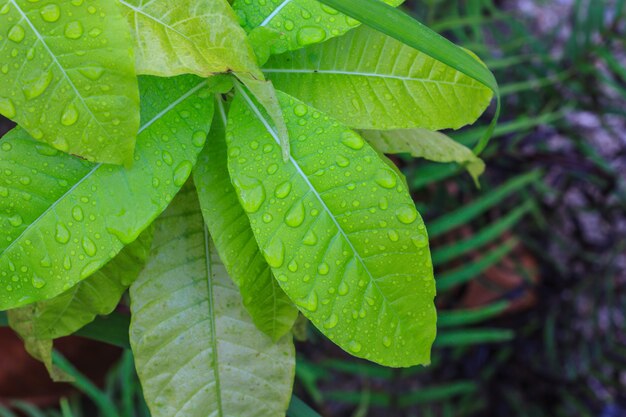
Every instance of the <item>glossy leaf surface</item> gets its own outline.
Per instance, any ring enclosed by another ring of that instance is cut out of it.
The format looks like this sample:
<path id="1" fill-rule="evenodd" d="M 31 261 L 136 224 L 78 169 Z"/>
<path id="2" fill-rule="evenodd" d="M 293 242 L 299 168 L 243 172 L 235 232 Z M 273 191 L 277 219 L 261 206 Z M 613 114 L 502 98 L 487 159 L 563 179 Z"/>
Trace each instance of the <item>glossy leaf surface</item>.
<path id="1" fill-rule="evenodd" d="M 49 300 L 34 303 L 34 313 L 31 319 L 34 327 L 34 335 L 40 339 L 53 339 L 70 335 L 94 320 L 97 315 L 106 315 L 111 313 L 118 304 L 123 294 L 136 278 L 146 262 L 152 238 L 151 229 L 147 229 L 139 236 L 137 240 L 126 247 L 102 268 L 67 291 Z"/>
<path id="2" fill-rule="evenodd" d="M 241 18 L 244 27 L 248 32 L 259 27 L 269 28 L 278 32 L 286 50 L 293 50 L 324 41 L 331 38 L 342 35 L 360 24 L 357 20 L 350 18 L 315 0 L 235 0 L 233 7 Z M 398 6 L 404 0 L 385 0 L 389 5 Z"/>
<path id="3" fill-rule="evenodd" d="M 381 152 L 388 154 L 407 153 L 415 157 L 420 157 L 437 162 L 455 162 L 465 167 L 476 183 L 478 183 L 478 178 L 485 170 L 485 163 L 474 154 L 471 150 L 442 133 L 430 131 L 426 129 L 395 129 L 397 130 L 377 131 L 370 130 L 361 132 L 364 138 L 375 148 Z"/>
<path id="4" fill-rule="evenodd" d="M 136 41 L 137 69 L 138 73 L 165 76 L 169 76 L 190 73 L 205 77 L 217 73 L 230 71 L 237 72 L 249 72 L 261 77 L 251 48 L 247 42 L 245 32 L 240 26 L 235 14 L 226 0 L 120 0 Z"/>
<path id="5" fill-rule="evenodd" d="M 318 45 L 272 57 L 265 65 L 263 71 L 279 90 L 284 91 L 333 116 L 353 128 L 367 129 L 425 128 L 431 130 L 460 127 L 473 122 L 480 116 L 489 104 L 493 93 L 486 86 L 440 62 L 370 28 L 361 27 L 343 36 Z"/>
<path id="6" fill-rule="evenodd" d="M 194 180 L 197 190 L 203 215 L 218 252 L 230 276 L 238 286 L 245 306 L 257 327 L 275 340 L 285 335 L 292 327 L 298 315 L 298 311 L 273 277 L 271 269 L 261 254 L 251 229 L 249 220 L 239 202 L 228 172 L 225 137 L 226 111 L 220 99 L 217 105 L 214 119 L 207 143 L 200 155 L 194 174 Z"/>
<path id="7" fill-rule="evenodd" d="M 251 97 L 240 91 L 230 108 L 227 135 L 230 173 L 242 205 L 248 214 L 256 239 L 281 286 L 304 314 L 333 341 L 352 354 L 390 366 L 406 366 L 429 363 L 430 347 L 435 336 L 436 313 L 433 303 L 435 288 L 425 227 L 401 178 L 359 135 L 327 116 L 283 93 L 278 94 L 291 139 L 291 158 L 283 164 L 275 132 L 270 127 L 267 117 Z"/>
<path id="8" fill-rule="evenodd" d="M 78 155 L 92 161 L 112 163 L 131 163 L 139 121 L 139 97 L 130 32 L 117 4 L 113 1 L 34 2 L 25 0 L 2 0 L 0 4 L 0 26 L 3 30 L 0 46 L 0 113 L 18 123 L 35 138 L 65 152 Z"/>
<path id="9" fill-rule="evenodd" d="M 181 193 L 155 224 L 155 233 L 151 256 L 146 268 L 131 288 L 132 321 L 130 335 L 137 368 L 145 396 L 153 417 L 185 416 L 190 417 L 222 416 L 227 417 L 284 417 L 291 394 L 295 365 L 295 351 L 289 335 L 274 344 L 270 338 L 257 329 L 243 307 L 240 294 L 220 260 L 206 229 L 194 190 L 190 187 Z"/>
<path id="10" fill-rule="evenodd" d="M 120 166 L 88 163 L 33 141 L 23 130 L 16 128 L 0 141 L 0 269 L 0 310 L 54 297 L 67 290 L 99 269 L 119 252 L 123 246 L 133 241 L 165 208 L 190 174 L 198 154 L 202 148 L 211 122 L 213 104 L 204 81 L 193 75 L 169 79 L 142 78 L 142 122 L 134 164 L 130 170 Z"/>

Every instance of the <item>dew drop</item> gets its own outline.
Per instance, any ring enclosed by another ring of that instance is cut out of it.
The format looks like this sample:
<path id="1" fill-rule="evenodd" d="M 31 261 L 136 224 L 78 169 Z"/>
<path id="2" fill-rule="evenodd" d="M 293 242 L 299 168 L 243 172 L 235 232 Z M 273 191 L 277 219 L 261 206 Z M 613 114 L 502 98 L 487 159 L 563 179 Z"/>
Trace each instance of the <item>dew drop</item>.
<path id="1" fill-rule="evenodd" d="M 183 161 L 175 168 L 173 176 L 173 181 L 176 186 L 181 187 L 185 182 L 191 173 L 193 167 L 190 161 Z"/>
<path id="2" fill-rule="evenodd" d="M 0 113 L 4 115 L 4 116 L 8 118 L 12 118 L 16 116 L 16 110 L 14 105 L 11 99 L 7 98 L 0 98 Z"/>
<path id="3" fill-rule="evenodd" d="M 171 154 L 171 153 L 166 150 L 162 151 L 162 159 L 167 165 L 171 166 L 173 163 L 173 158 Z"/>
<path id="4" fill-rule="evenodd" d="M 298 266 L 295 260 L 292 260 L 288 265 L 288 269 L 292 272 L 296 272 L 298 270 Z"/>
<path id="5" fill-rule="evenodd" d="M 362 347 L 362 345 L 358 342 L 353 340 L 348 344 L 348 348 L 351 352 L 355 353 L 359 353 L 361 351 Z"/>
<path id="6" fill-rule="evenodd" d="M 273 216 L 269 213 L 265 213 L 262 218 L 264 223 L 269 223 L 273 220 Z"/>
<path id="7" fill-rule="evenodd" d="M 303 104 L 297 104 L 294 108 L 294 114 L 299 117 L 302 117 L 306 115 L 308 111 L 307 107 Z"/>
<path id="8" fill-rule="evenodd" d="M 98 270 L 100 269 L 100 264 L 96 261 L 92 262 L 91 262 L 84 267 L 83 268 L 80 273 L 80 279 L 84 279 L 90 276 Z"/>
<path id="9" fill-rule="evenodd" d="M 319 274 L 323 275 L 327 275 L 329 272 L 329 266 L 327 263 L 323 262 L 319 264 L 317 269 Z"/>
<path id="10" fill-rule="evenodd" d="M 31 281 L 34 288 L 39 289 L 43 288 L 46 284 L 46 281 L 40 277 L 36 275 L 33 275 L 32 280 L 33 281 Z"/>
<path id="11" fill-rule="evenodd" d="M 344 296 L 349 292 L 349 288 L 348 284 L 343 281 L 339 284 L 338 290 L 338 294 Z"/>
<path id="12" fill-rule="evenodd" d="M 16 214 L 10 217 L 9 218 L 9 222 L 12 226 L 17 227 L 21 226 L 23 224 L 23 220 L 21 216 L 18 214 Z"/>
<path id="13" fill-rule="evenodd" d="M 64 33 L 67 38 L 72 39 L 77 39 L 81 37 L 83 33 L 83 27 L 80 21 L 73 21 L 66 24 Z"/>
<path id="14" fill-rule="evenodd" d="M 62 224 L 57 222 L 55 236 L 55 240 L 60 243 L 64 244 L 68 242 L 70 238 L 70 234 L 68 229 Z"/>
<path id="15" fill-rule="evenodd" d="M 277 186 L 275 190 L 275 196 L 282 199 L 288 196 L 291 190 L 292 186 L 290 182 L 286 181 Z"/>
<path id="16" fill-rule="evenodd" d="M 333 313 L 329 317 L 324 323 L 324 327 L 327 329 L 331 329 L 337 326 L 339 319 L 337 315 Z"/>
<path id="17" fill-rule="evenodd" d="M 347 131 L 342 134 L 342 138 L 341 140 L 344 145 L 354 150 L 360 150 L 364 145 L 364 141 L 359 135 L 351 131 Z"/>
<path id="18" fill-rule="evenodd" d="M 39 96 L 44 93 L 44 92 L 50 84 L 53 78 L 52 72 L 46 71 L 37 79 L 29 83 L 25 84 L 22 88 L 24 94 L 27 100 L 30 100 Z"/>
<path id="19" fill-rule="evenodd" d="M 350 162 L 347 158 L 342 155 L 337 155 L 335 160 L 336 160 L 337 165 L 341 167 L 347 167 L 350 163 Z"/>
<path id="20" fill-rule="evenodd" d="M 240 179 L 235 179 L 234 184 L 237 189 L 242 202 L 242 206 L 246 212 L 251 213 L 257 212 L 264 202 L 266 197 L 265 190 L 261 182 L 252 178 L 248 178 L 245 182 Z"/>
<path id="21" fill-rule="evenodd" d="M 123 227 L 123 224 L 115 227 L 111 226 L 107 227 L 107 231 L 111 234 L 118 238 L 123 244 L 129 244 L 133 242 L 137 237 L 137 232 L 130 227 Z"/>
<path id="22" fill-rule="evenodd" d="M 383 345 L 388 348 L 389 347 L 391 346 L 392 342 L 390 337 L 386 336 L 384 336 L 382 340 Z"/>
<path id="23" fill-rule="evenodd" d="M 84 236 L 82 240 L 82 246 L 85 252 L 88 256 L 94 256 L 96 253 L 97 249 L 95 244 L 89 237 L 85 236 Z"/>
<path id="24" fill-rule="evenodd" d="M 407 206 L 399 207 L 396 211 L 396 215 L 399 221 L 405 224 L 410 224 L 415 221 L 417 217 L 417 213 L 414 207 Z"/>
<path id="25" fill-rule="evenodd" d="M 318 241 L 317 236 L 313 230 L 309 230 L 306 234 L 303 239 L 303 243 L 308 246 L 314 246 L 317 242 Z"/>
<path id="26" fill-rule="evenodd" d="M 76 108 L 73 104 L 69 104 L 64 111 L 61 117 L 61 123 L 65 126 L 71 126 L 71 125 L 75 124 L 78 119 L 78 112 Z"/>
<path id="27" fill-rule="evenodd" d="M 377 173 L 375 179 L 376 183 L 380 185 L 381 187 L 389 189 L 393 188 L 397 185 L 396 177 L 393 172 L 388 169 L 380 169 Z"/>
<path id="28" fill-rule="evenodd" d="M 81 207 L 79 206 L 74 206 L 72 210 L 72 217 L 77 221 L 82 221 L 84 217 L 83 211 Z"/>
<path id="29" fill-rule="evenodd" d="M 104 71 L 105 70 L 101 67 L 97 66 L 92 66 L 88 67 L 84 67 L 80 69 L 79 70 L 80 73 L 87 78 L 94 81 L 99 79 L 102 75 Z"/>
<path id="30" fill-rule="evenodd" d="M 58 5 L 54 4 L 48 4 L 40 9 L 40 13 L 44 21 L 52 23 L 52 22 L 56 22 L 58 20 L 60 16 L 60 9 Z"/>
<path id="31" fill-rule="evenodd" d="M 303 223 L 305 216 L 305 209 L 303 203 L 300 201 L 293 206 L 289 211 L 285 217 L 285 222 L 288 226 L 293 227 L 299 227 Z"/>
<path id="32" fill-rule="evenodd" d="M 63 265 L 64 269 L 69 271 L 70 270 L 72 266 L 70 257 L 69 256 L 65 256 L 63 263 Z"/>
<path id="33" fill-rule="evenodd" d="M 318 308 L 318 297 L 316 292 L 315 291 L 311 291 L 311 293 L 305 298 L 300 300 L 299 305 L 304 308 L 312 312 L 315 312 Z"/>
<path id="34" fill-rule="evenodd" d="M 394 242 L 398 241 L 399 237 L 397 231 L 393 230 L 389 230 L 388 232 L 388 236 L 390 240 Z"/>
<path id="35" fill-rule="evenodd" d="M 192 142 L 194 146 L 198 147 L 202 147 L 204 144 L 206 140 L 207 135 L 205 132 L 201 131 L 197 131 L 193 134 L 192 138 Z"/>
<path id="36" fill-rule="evenodd" d="M 19 43 L 23 40 L 25 36 L 25 32 L 22 26 L 18 25 L 14 25 L 9 31 L 8 34 L 8 38 L 12 41 L 18 43 Z"/>
<path id="37" fill-rule="evenodd" d="M 283 265 L 284 261 L 285 249 L 282 240 L 275 238 L 264 250 L 264 254 L 267 262 L 270 266 L 274 268 L 278 268 Z"/>
<path id="38" fill-rule="evenodd" d="M 412 241 L 417 248 L 420 249 L 424 248 L 428 245 L 428 241 L 427 237 L 421 234 L 416 236 L 412 237 Z"/>
<path id="39" fill-rule="evenodd" d="M 296 36 L 297 41 L 300 46 L 304 46 L 316 43 L 322 42 L 326 37 L 326 33 L 322 28 L 309 26 L 305 26 L 299 30 Z"/>

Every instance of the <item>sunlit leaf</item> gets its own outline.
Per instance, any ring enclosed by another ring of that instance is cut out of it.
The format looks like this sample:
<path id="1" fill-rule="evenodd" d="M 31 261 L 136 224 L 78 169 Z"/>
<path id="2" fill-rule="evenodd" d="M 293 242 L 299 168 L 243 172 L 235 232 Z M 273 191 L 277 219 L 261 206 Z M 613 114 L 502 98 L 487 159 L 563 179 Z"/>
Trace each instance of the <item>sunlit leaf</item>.
<path id="1" fill-rule="evenodd" d="M 223 102 L 218 101 L 214 119 L 207 143 L 199 157 L 197 166 L 193 173 L 204 218 L 221 258 L 232 279 L 238 286 L 242 295 L 244 305 L 258 328 L 274 339 L 279 339 L 291 329 L 299 313 L 280 287 L 263 257 L 254 238 L 249 221 L 239 203 L 228 173 L 226 147 L 224 136 L 224 129 L 226 122 L 226 114 Z"/>
<path id="2" fill-rule="evenodd" d="M 206 88 L 206 81 L 192 75 L 168 79 L 142 78 L 142 121 L 134 164 L 130 170 L 120 166 L 88 163 L 33 141 L 22 129 L 16 128 L 2 139 L 0 147 L 0 270 L 7 272 L 0 276 L 0 310 L 54 297 L 67 290 L 99 269 L 121 250 L 123 246 L 133 241 L 165 208 L 190 174 L 198 154 L 202 148 L 211 122 L 213 103 Z"/>
<path id="3" fill-rule="evenodd" d="M 278 92 L 291 140 L 291 155 L 288 163 L 283 163 L 277 138 L 264 112 L 246 92 L 240 89 L 229 111 L 227 138 L 230 173 L 242 205 L 248 214 L 256 239 L 281 286 L 302 312 L 333 341 L 354 355 L 392 366 L 407 366 L 429 363 L 430 347 L 435 336 L 434 281 L 425 227 L 401 178 L 360 136 L 334 120 L 284 93 Z"/>
<path id="4" fill-rule="evenodd" d="M 31 136 L 62 151 L 78 155 L 93 161 L 112 163 L 131 163 L 139 121 L 139 96 L 129 29 L 114 1 L 101 0 L 86 2 L 35 2 L 24 0 L 0 0 L 0 26 L 5 37 L 0 39 L 0 113 L 14 120 L 29 132 Z"/>
<path id="5" fill-rule="evenodd" d="M 222 416 L 227 417 L 284 417 L 290 398 L 295 366 L 295 351 L 289 334 L 276 343 L 256 328 L 243 306 L 240 293 L 228 276 L 208 235 L 198 203 L 195 190 L 190 187 L 180 194 L 155 225 L 155 234 L 151 256 L 146 268 L 131 288 L 131 343 L 144 393 L 153 417 L 183 416 L 188 417 Z"/>

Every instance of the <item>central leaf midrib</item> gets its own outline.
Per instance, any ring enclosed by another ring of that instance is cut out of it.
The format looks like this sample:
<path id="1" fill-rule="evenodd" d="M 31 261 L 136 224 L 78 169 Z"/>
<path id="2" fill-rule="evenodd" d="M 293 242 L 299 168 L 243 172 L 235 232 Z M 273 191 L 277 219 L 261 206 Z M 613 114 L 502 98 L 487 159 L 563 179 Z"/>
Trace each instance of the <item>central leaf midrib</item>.
<path id="1" fill-rule="evenodd" d="M 87 111 L 96 122 L 96 123 L 101 129 L 109 134 L 109 133 L 101 123 L 84 100 L 83 96 L 79 92 L 77 88 L 63 67 L 58 60 L 55 54 L 53 54 L 43 37 L 38 31 L 25 13 L 14 0 L 9 0 L 16 8 L 22 17 L 27 23 L 48 53 L 54 62 L 59 68 L 61 72 Z"/>
<path id="2" fill-rule="evenodd" d="M 98 163 L 83 177 L 60 197 L 56 200 L 40 215 L 21 232 L 0 254 L 1 256 L 8 252 L 11 248 L 19 242 L 23 236 L 40 221 L 50 212 L 56 208 L 67 196 L 71 195 L 76 188 L 89 178 L 104 164 Z M 137 136 L 183 101 L 200 89 L 207 83 L 207 79 L 203 81 L 191 89 L 174 101 L 163 110 L 156 115 L 139 129 Z"/>
<path id="3" fill-rule="evenodd" d="M 208 318 L 210 325 L 211 338 L 210 342 L 211 346 L 213 359 L 211 365 L 214 374 L 218 416 L 223 417 L 223 412 L 219 365 L 217 337 L 215 318 L 215 313 L 213 309 L 214 298 L 213 289 L 212 267 L 210 245 L 209 237 L 207 228 L 202 217 L 201 220 L 204 242 L 205 260 L 207 291 Z"/>
<path id="4" fill-rule="evenodd" d="M 375 78 L 392 79 L 404 81 L 411 81 L 427 83 L 441 84 L 481 90 L 484 88 L 482 87 L 464 83 L 445 81 L 436 80 L 428 78 L 420 78 L 394 75 L 392 74 L 384 74 L 369 72 L 348 71 L 340 70 L 325 70 L 302 68 L 265 68 L 261 72 L 266 73 L 309 74 L 341 75 L 350 76 L 370 77 Z"/>
<path id="5" fill-rule="evenodd" d="M 400 316 L 379 286 L 362 258 L 345 232 L 319 194 L 316 188 L 313 186 L 308 177 L 302 170 L 291 154 L 289 160 L 297 171 L 307 184 L 335 225 L 350 247 L 357 261 L 360 262 L 370 279 L 372 284 L 379 292 L 386 303 L 390 306 L 390 310 L 395 317 L 398 318 L 398 327 L 400 323 Z M 268 132 L 280 147 L 280 143 L 276 133 L 244 90 L 237 82 L 235 85 L 239 93 L 241 93 L 245 101 L 262 123 Z"/>

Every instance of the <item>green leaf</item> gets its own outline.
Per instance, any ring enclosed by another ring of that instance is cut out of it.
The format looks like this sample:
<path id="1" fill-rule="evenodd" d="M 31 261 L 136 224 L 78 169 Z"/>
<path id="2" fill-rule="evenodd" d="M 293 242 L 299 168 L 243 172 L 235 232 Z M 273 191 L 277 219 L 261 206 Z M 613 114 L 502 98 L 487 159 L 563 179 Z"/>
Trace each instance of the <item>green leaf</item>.
<path id="1" fill-rule="evenodd" d="M 340 11 L 353 18 L 445 64 L 478 81 L 489 88 L 496 95 L 497 103 L 494 118 L 474 149 L 475 154 L 480 154 L 487 144 L 496 125 L 500 113 L 501 103 L 497 81 L 491 72 L 472 54 L 468 51 L 455 45 L 451 42 L 403 12 L 377 0 L 318 0 L 321 2 Z"/>
<path id="2" fill-rule="evenodd" d="M 9 326 L 23 339 L 26 351 L 34 358 L 42 362 L 45 366 L 51 378 L 55 381 L 62 382 L 71 380 L 71 378 L 61 370 L 52 364 L 52 353 L 53 343 L 51 339 L 40 339 L 35 336 L 33 319 L 35 312 L 35 306 L 31 305 L 20 309 L 8 311 Z"/>
<path id="3" fill-rule="evenodd" d="M 226 136 L 229 155 L 229 171 L 243 207 L 247 212 L 257 241 L 281 286 L 302 312 L 334 342 L 354 355 L 390 366 L 407 366 L 429 363 L 430 346 L 435 336 L 436 313 L 433 303 L 435 291 L 427 234 L 424 225 L 402 180 L 359 135 L 332 119 L 282 92 L 278 93 L 291 140 L 291 157 L 283 164 L 276 134 L 270 126 L 267 117 L 250 96 L 240 89 L 230 109 Z"/>
<path id="4" fill-rule="evenodd" d="M 165 208 L 190 174 L 198 153 L 203 147 L 212 117 L 213 103 L 206 89 L 206 81 L 193 76 L 183 76 L 171 79 L 142 78 L 142 121 L 133 168 L 88 163 L 66 154 L 59 153 L 44 144 L 37 144 L 21 129 L 15 129 L 4 137 L 0 143 L 0 269 L 1 310 L 55 297 L 99 269 L 125 246 L 133 241 Z"/>
<path id="5" fill-rule="evenodd" d="M 226 0 L 153 0 L 149 1 L 137 0 L 119 0 L 129 23 L 133 29 L 137 54 L 137 71 L 142 74 L 170 76 L 188 73 L 206 77 L 217 73 L 228 72 L 249 72 L 261 78 L 253 51 L 247 41 L 245 32 L 240 26 L 234 12 Z"/>
<path id="6" fill-rule="evenodd" d="M 284 160 L 286 161 L 289 156 L 289 137 L 281 107 L 278 101 L 275 88 L 271 81 L 260 80 L 253 77 L 248 74 L 242 73 L 235 74 L 243 84 L 247 87 L 257 100 L 263 107 L 270 117 L 274 128 L 279 138 Z M 237 84 L 236 87 L 240 88 Z"/>
<path id="7" fill-rule="evenodd" d="M 454 162 L 465 167 L 474 180 L 478 185 L 478 177 L 485 171 L 485 164 L 481 159 L 474 155 L 472 151 L 444 134 L 424 129 L 397 129 L 386 131 L 376 131 L 370 130 L 361 132 L 362 136 L 376 149 L 383 153 L 389 154 L 408 153 L 415 157 L 421 157 L 432 161 L 445 163 Z"/>
<path id="8" fill-rule="evenodd" d="M 146 261 L 152 238 L 151 227 L 140 235 L 137 240 L 127 246 L 101 269 L 96 272 L 67 291 L 52 299 L 35 303 L 34 314 L 32 318 L 35 336 L 40 339 L 54 339 L 72 334 L 87 324 L 93 321 L 97 315 L 108 315 L 114 310 L 123 294 L 138 275 Z"/>
<path id="9" fill-rule="evenodd" d="M 272 57 L 266 64 L 263 71 L 279 90 L 284 91 L 327 113 L 332 114 L 350 127 L 361 129 L 400 129 L 417 127 L 433 130 L 457 128 L 473 122 L 484 112 L 492 97 L 490 89 L 458 71 L 396 40 L 369 28 L 362 27 L 343 36 L 322 44 Z"/>
<path id="10" fill-rule="evenodd" d="M 279 35 L 283 44 L 282 51 L 297 49 L 342 35 L 361 23 L 340 13 L 334 9 L 314 0 L 235 0 L 233 7 L 240 16 L 243 27 L 249 32 L 256 28 L 268 28 L 276 31 Z M 401 4 L 404 0 L 385 0 L 385 2 L 394 6 Z"/>
<path id="11" fill-rule="evenodd" d="M 218 98 L 214 120 L 207 144 L 199 157 L 194 173 L 194 181 L 197 189 L 203 216 L 222 260 L 230 276 L 238 286 L 245 306 L 257 327 L 276 341 L 290 331 L 298 315 L 298 311 L 273 277 L 271 270 L 261 254 L 251 229 L 248 218 L 240 205 L 228 172 L 225 136 L 226 113 L 223 102 Z"/>
<path id="12" fill-rule="evenodd" d="M 35 138 L 65 152 L 79 155 L 89 160 L 117 164 L 131 162 L 139 123 L 139 96 L 129 29 L 115 2 L 100 0 L 89 2 L 35 2 L 23 0 L 0 0 L 0 26 L 7 37 L 0 44 L 0 113 L 18 123 Z"/>
<path id="13" fill-rule="evenodd" d="M 180 194 L 155 224 L 155 236 L 151 255 L 146 268 L 131 288 L 131 342 L 142 387 L 153 417 L 171 417 L 175 415 L 197 417 L 211 415 L 239 417 L 284 417 L 290 398 L 295 366 L 295 352 L 290 336 L 286 336 L 276 343 L 257 329 L 243 307 L 239 291 L 229 278 L 208 235 L 194 190 L 190 186 Z"/>

